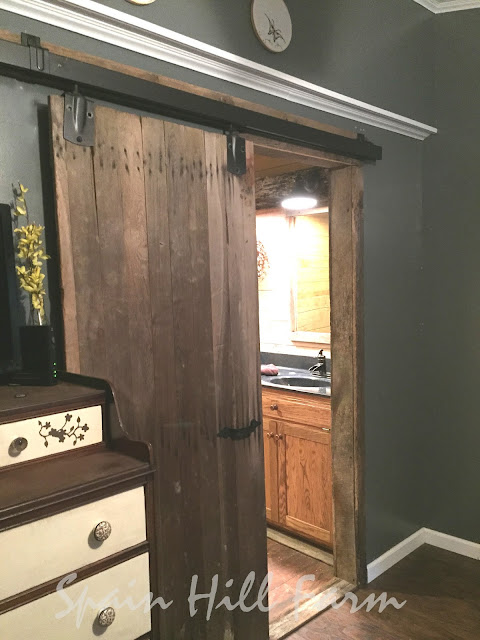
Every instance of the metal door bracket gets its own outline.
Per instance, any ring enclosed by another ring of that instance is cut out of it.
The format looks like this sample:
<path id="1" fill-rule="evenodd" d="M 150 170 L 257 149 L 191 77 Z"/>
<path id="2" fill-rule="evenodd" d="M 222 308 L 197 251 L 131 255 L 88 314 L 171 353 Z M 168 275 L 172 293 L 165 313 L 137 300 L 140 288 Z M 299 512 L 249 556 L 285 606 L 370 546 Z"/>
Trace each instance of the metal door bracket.
<path id="1" fill-rule="evenodd" d="M 246 174 L 246 149 L 245 140 L 239 137 L 235 133 L 231 132 L 227 135 L 227 168 L 229 172 L 235 175 L 240 176 Z"/>
<path id="2" fill-rule="evenodd" d="M 74 93 L 70 94 L 64 94 L 65 105 L 64 112 L 64 139 L 70 142 L 81 146 L 92 147 L 94 144 L 95 130 L 95 106 L 94 101 L 87 99 L 79 93 L 76 87 Z"/>
<path id="3" fill-rule="evenodd" d="M 49 51 L 41 46 L 41 42 L 40 37 L 25 33 L 21 33 L 21 44 L 29 48 L 30 56 L 30 69 L 36 71 L 49 72 Z"/>

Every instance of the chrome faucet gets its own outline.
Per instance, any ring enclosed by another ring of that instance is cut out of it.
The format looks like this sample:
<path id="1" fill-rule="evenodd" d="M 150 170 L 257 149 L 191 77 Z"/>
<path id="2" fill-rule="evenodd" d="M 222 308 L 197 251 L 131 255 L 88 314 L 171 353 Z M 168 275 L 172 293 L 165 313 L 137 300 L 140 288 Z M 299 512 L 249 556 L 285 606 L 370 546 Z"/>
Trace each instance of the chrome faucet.
<path id="1" fill-rule="evenodd" d="M 309 368 L 309 370 L 313 376 L 320 377 L 327 377 L 326 357 L 323 353 L 323 349 L 321 349 L 318 354 L 318 363 Z"/>

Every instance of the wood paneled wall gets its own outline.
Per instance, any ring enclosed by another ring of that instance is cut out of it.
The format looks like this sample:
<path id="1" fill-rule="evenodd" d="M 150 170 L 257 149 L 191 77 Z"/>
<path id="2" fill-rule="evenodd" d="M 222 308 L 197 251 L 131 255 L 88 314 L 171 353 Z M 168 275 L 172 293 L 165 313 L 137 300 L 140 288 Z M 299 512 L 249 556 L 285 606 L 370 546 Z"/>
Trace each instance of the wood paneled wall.
<path id="1" fill-rule="evenodd" d="M 296 273 L 295 278 L 295 295 L 294 302 L 295 306 L 294 319 L 295 325 L 294 330 L 301 332 L 330 333 L 329 237 L 329 213 L 319 213 L 310 215 L 296 216 L 294 226 L 294 241 Z"/>

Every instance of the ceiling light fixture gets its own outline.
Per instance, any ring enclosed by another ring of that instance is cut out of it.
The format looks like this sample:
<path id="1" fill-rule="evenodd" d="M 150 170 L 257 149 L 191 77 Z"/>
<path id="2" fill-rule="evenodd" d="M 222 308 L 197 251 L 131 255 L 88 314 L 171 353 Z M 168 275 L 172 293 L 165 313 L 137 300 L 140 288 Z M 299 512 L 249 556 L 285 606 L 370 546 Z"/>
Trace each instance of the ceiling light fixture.
<path id="1" fill-rule="evenodd" d="M 312 184 L 301 175 L 297 174 L 294 186 L 291 193 L 281 201 L 281 206 L 285 209 L 292 211 L 308 210 L 316 207 L 318 203 L 318 200 L 316 196 L 316 182 Z"/>
<path id="2" fill-rule="evenodd" d="M 317 199 L 306 194 L 293 194 L 289 197 L 283 200 L 281 204 L 284 209 L 290 210 L 297 211 L 315 208 L 318 203 Z"/>

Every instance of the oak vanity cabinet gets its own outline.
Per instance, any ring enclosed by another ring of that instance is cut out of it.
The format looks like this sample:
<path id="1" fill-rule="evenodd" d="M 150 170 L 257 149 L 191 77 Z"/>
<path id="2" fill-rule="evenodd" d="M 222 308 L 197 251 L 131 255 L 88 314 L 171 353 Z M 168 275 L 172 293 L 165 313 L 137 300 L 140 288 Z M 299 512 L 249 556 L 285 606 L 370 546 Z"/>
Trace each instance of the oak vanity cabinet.
<path id="1" fill-rule="evenodd" d="M 157 615 L 145 602 L 156 589 L 155 578 L 149 575 L 154 561 L 152 483 L 153 471 L 150 446 L 145 443 L 129 440 L 124 432 L 107 384 L 99 380 L 61 373 L 68 379 L 52 387 L 0 386 L 0 562 L 2 569 L 0 588 L 0 639 L 5 640 L 22 640 L 28 638 L 93 640 L 100 636 L 117 640 L 152 640 L 157 637 L 152 621 Z M 135 608 L 122 605 L 128 598 Z"/>
<path id="2" fill-rule="evenodd" d="M 264 422 L 265 480 L 267 511 L 267 520 L 272 524 L 328 546 L 332 546 L 332 482 L 331 459 L 331 410 L 329 398 L 280 390 L 264 390 L 262 394 Z"/>

